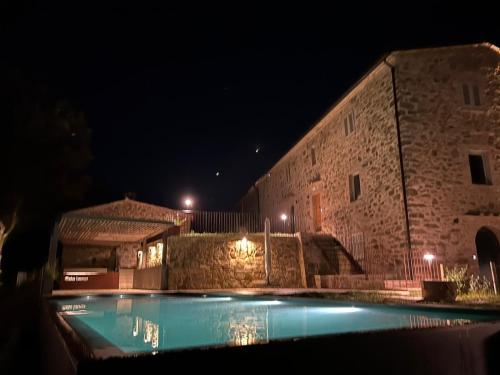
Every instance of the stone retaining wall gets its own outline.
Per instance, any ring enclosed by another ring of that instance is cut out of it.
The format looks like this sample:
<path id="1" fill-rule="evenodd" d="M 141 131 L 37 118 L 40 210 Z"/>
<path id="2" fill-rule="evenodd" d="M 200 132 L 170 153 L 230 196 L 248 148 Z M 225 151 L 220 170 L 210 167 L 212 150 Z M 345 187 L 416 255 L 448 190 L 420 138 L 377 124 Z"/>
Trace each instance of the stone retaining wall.
<path id="1" fill-rule="evenodd" d="M 239 288 L 265 286 L 264 251 L 264 236 L 260 234 L 246 235 L 247 241 L 246 246 L 242 242 L 243 234 L 208 234 L 191 236 L 169 237 L 167 243 L 167 257 L 168 289 L 175 289 Z M 294 237 L 273 237 L 271 239 L 271 268 L 270 281 L 272 287 L 302 287 L 301 270 L 299 251 L 299 241 Z"/>

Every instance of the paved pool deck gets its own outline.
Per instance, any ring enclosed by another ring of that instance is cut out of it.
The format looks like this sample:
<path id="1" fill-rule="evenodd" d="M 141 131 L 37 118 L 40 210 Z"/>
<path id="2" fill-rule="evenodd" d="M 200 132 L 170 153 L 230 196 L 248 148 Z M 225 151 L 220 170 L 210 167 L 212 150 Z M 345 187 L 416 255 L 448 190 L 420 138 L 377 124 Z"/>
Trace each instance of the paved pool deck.
<path id="1" fill-rule="evenodd" d="M 357 293 L 371 293 L 390 296 L 398 299 L 412 301 L 417 301 L 422 298 L 413 295 L 407 290 L 358 290 L 344 289 L 290 288 L 238 288 L 234 289 L 217 289 L 163 290 L 131 289 L 85 289 L 63 290 L 54 290 L 52 296 L 70 296 L 93 295 L 131 294 L 175 294 L 179 293 L 186 294 L 217 294 L 226 293 L 246 295 L 259 295 L 263 294 L 280 295 L 286 295 L 288 296 L 306 294 L 334 294 Z"/>

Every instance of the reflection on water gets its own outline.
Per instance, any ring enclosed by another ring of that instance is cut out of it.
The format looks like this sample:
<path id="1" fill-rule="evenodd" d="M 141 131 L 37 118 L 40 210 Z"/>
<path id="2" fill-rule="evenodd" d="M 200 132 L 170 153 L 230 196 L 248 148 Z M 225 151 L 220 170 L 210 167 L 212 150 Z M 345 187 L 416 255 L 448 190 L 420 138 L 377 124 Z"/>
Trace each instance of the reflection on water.
<path id="1" fill-rule="evenodd" d="M 481 321 L 482 317 L 447 312 L 405 309 L 401 310 L 382 307 L 364 307 L 340 306 L 328 301 L 281 300 L 260 298 L 242 299 L 227 297 L 206 298 L 194 297 L 159 297 L 142 296 L 129 298 L 96 298 L 83 304 L 59 303 L 59 310 L 71 324 L 72 319 L 79 320 L 95 332 L 125 352 L 148 352 L 155 353 L 160 350 L 217 345 L 232 345 L 241 346 L 267 342 L 274 339 L 310 336 L 348 332 L 408 327 L 413 328 L 420 328 L 457 325 L 470 323 L 473 318 Z M 86 332 L 81 332 L 85 338 Z"/>
<path id="2" fill-rule="evenodd" d="M 454 326 L 459 325 L 463 325 L 471 323 L 471 320 L 467 319 L 455 319 L 449 320 L 451 319 L 430 318 L 425 316 L 415 315 L 409 315 L 410 324 L 410 328 L 422 328 L 441 327 Z"/>

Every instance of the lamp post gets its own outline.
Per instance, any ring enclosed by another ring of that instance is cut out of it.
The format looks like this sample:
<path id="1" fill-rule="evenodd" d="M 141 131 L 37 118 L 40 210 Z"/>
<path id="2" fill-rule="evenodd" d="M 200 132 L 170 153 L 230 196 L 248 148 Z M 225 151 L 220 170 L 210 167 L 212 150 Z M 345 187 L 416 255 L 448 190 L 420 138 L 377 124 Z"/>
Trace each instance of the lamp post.
<path id="1" fill-rule="evenodd" d="M 183 206 L 184 204 L 185 210 L 183 211 L 190 213 L 192 209 L 194 204 L 194 200 L 190 197 L 185 197 L 183 201 Z"/>
<path id="2" fill-rule="evenodd" d="M 286 221 L 288 217 L 287 216 L 285 213 L 282 213 L 280 217 L 281 221 L 282 219 L 283 225 L 283 232 L 285 232 L 286 226 Z"/>
<path id="3" fill-rule="evenodd" d="M 432 268 L 431 266 L 432 262 L 435 258 L 435 256 L 434 255 L 430 253 L 426 253 L 425 255 L 424 253 L 423 259 L 427 261 L 428 263 L 429 270 L 431 279 L 433 278 L 432 272 Z"/>

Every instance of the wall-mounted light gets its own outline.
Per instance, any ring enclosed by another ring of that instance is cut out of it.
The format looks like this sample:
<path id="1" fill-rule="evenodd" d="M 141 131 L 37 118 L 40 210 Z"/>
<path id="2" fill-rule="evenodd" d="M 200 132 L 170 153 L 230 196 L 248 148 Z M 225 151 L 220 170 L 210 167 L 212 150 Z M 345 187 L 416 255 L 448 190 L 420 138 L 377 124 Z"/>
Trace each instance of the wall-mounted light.
<path id="1" fill-rule="evenodd" d="M 287 215 L 283 213 L 280 217 L 282 221 L 286 221 L 287 219 Z"/>
<path id="2" fill-rule="evenodd" d="M 435 256 L 434 255 L 430 253 L 426 253 L 425 255 L 424 253 L 423 259 L 429 262 L 430 262 L 435 259 Z"/>
<path id="3" fill-rule="evenodd" d="M 243 237 L 242 241 L 241 239 L 241 248 L 243 251 L 247 251 L 248 247 L 248 241 L 246 237 Z"/>
<path id="4" fill-rule="evenodd" d="M 254 242 L 248 240 L 245 235 L 241 240 L 237 240 L 235 243 L 235 247 L 238 252 L 242 255 L 246 257 L 250 257 L 250 258 L 255 255 L 256 247 Z"/>
<path id="5" fill-rule="evenodd" d="M 137 256 L 138 254 L 138 268 L 141 269 L 143 268 L 143 251 L 141 250 L 142 251 L 138 251 Z"/>
<path id="6" fill-rule="evenodd" d="M 477 259 L 477 255 L 475 254 L 474 253 L 472 257 L 474 261 L 475 260 Z"/>

